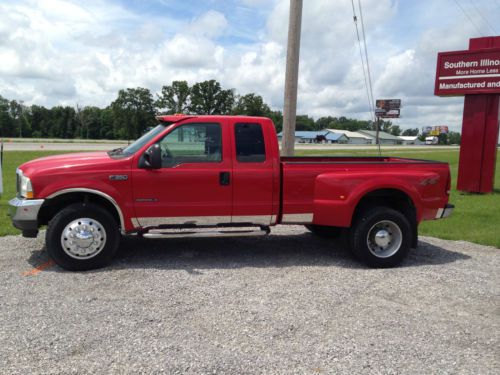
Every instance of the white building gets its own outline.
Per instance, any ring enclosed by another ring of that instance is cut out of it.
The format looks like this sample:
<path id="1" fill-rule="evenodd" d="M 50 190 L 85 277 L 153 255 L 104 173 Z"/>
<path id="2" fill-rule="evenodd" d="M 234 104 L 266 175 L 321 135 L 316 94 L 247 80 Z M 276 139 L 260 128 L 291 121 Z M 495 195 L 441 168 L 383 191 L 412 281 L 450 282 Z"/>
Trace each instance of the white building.
<path id="1" fill-rule="evenodd" d="M 418 139 L 420 138 L 417 136 L 400 136 L 398 137 L 402 140 L 402 144 L 405 145 L 420 145 L 424 143 Z"/>
<path id="2" fill-rule="evenodd" d="M 348 144 L 370 144 L 372 143 L 371 138 L 358 132 L 354 132 L 345 130 L 337 129 L 325 129 L 328 131 L 334 133 L 340 134 L 344 134 L 349 140 Z"/>
<path id="3" fill-rule="evenodd" d="M 379 140 L 380 144 L 387 144 L 394 145 L 401 144 L 402 140 L 398 137 L 383 131 L 379 131 Z M 373 130 L 359 130 L 358 132 L 370 138 L 372 144 L 376 144 L 376 136 L 377 132 Z"/>

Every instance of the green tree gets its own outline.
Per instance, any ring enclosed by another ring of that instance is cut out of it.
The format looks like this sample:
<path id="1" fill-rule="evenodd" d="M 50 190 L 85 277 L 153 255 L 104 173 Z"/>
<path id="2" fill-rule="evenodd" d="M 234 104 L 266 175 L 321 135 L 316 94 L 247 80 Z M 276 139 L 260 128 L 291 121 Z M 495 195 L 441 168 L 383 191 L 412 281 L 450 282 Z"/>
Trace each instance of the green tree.
<path id="1" fill-rule="evenodd" d="M 10 136 L 14 135 L 14 122 L 10 114 L 10 104 L 8 100 L 0 96 L 0 136 Z"/>
<path id="2" fill-rule="evenodd" d="M 392 125 L 392 127 L 390 129 L 390 134 L 396 136 L 402 135 L 401 134 L 401 129 L 399 125 Z"/>
<path id="3" fill-rule="evenodd" d="M 460 145 L 461 141 L 461 135 L 459 132 L 455 132 L 451 131 L 448 134 L 448 143 L 451 144 L 456 144 Z"/>
<path id="4" fill-rule="evenodd" d="M 191 88 L 189 86 L 187 81 L 173 81 L 171 85 L 163 86 L 161 91 L 161 95 L 158 95 L 158 99 L 155 104 L 157 109 L 161 112 L 166 114 L 187 113 L 189 108 Z"/>
<path id="5" fill-rule="evenodd" d="M 102 112 L 106 110 L 104 110 L 94 106 L 87 106 L 82 109 L 82 108 L 77 107 L 77 116 L 81 125 L 81 138 L 93 139 L 106 138 L 101 132 L 104 126 Z"/>
<path id="6" fill-rule="evenodd" d="M 448 134 L 444 133 L 440 133 L 438 136 L 438 144 L 443 145 L 447 145 L 448 143 Z"/>
<path id="7" fill-rule="evenodd" d="M 196 83 L 191 90 L 191 102 L 189 108 L 190 112 L 196 114 L 214 115 L 215 114 L 229 114 L 231 111 L 235 100 L 233 90 L 223 90 L 220 83 L 214 80 L 207 81 Z"/>
<path id="8" fill-rule="evenodd" d="M 283 127 L 283 115 L 281 111 L 272 111 L 269 113 L 269 117 L 273 122 L 277 133 L 281 132 Z"/>
<path id="9" fill-rule="evenodd" d="M 320 130 L 334 127 L 334 123 L 335 124 L 337 119 L 331 116 L 326 116 L 328 117 L 322 117 L 315 121 L 315 128 L 318 130 Z"/>
<path id="10" fill-rule="evenodd" d="M 17 102 L 16 100 L 11 100 L 9 104 L 9 109 L 10 117 L 11 117 L 14 129 L 12 129 L 12 132 L 17 136 L 22 137 L 23 132 L 22 131 L 24 119 L 23 113 L 24 109 L 22 104 Z"/>
<path id="11" fill-rule="evenodd" d="M 153 97 L 149 89 L 139 87 L 137 88 L 129 88 L 119 91 L 117 99 L 111 105 L 111 109 L 113 113 L 114 121 L 114 136 L 121 139 L 133 139 L 137 138 L 149 127 L 155 125 L 155 114 Z"/>
<path id="12" fill-rule="evenodd" d="M 30 116 L 29 116 L 32 129 L 32 137 L 37 138 L 43 138 L 48 137 L 48 131 L 50 127 L 51 119 L 51 115 L 50 110 L 42 106 L 32 105 L 30 108 Z"/>
<path id="13" fill-rule="evenodd" d="M 300 115 L 296 116 L 296 130 L 299 131 L 314 131 L 315 129 L 315 123 L 313 118 L 308 116 L 309 115 Z"/>
<path id="14" fill-rule="evenodd" d="M 402 134 L 404 136 L 417 136 L 419 132 L 419 129 L 417 128 L 412 128 L 408 129 L 405 129 Z"/>
<path id="15" fill-rule="evenodd" d="M 260 116 L 269 117 L 271 111 L 268 105 L 266 104 L 261 96 L 254 93 L 250 93 L 243 96 L 238 96 L 236 104 L 233 110 L 233 114 L 240 115 L 256 116 Z"/>
<path id="16" fill-rule="evenodd" d="M 108 107 L 100 111 L 100 123 L 99 134 L 98 139 L 115 139 L 114 132 L 113 133 L 114 127 L 114 116 L 113 111 L 109 105 Z"/>

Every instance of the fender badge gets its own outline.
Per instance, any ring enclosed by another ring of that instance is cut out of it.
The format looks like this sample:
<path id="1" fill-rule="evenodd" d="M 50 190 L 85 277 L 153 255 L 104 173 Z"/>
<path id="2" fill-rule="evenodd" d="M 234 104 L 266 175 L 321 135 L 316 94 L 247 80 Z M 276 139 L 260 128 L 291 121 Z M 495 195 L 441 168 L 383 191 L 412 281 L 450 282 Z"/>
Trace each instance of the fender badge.
<path id="1" fill-rule="evenodd" d="M 439 177 L 431 177 L 429 178 L 423 178 L 425 179 L 421 180 L 420 185 L 424 186 L 429 185 L 433 185 L 437 183 L 439 179 Z"/>
<path id="2" fill-rule="evenodd" d="M 123 181 L 128 180 L 128 175 L 109 175 L 109 179 L 113 181 Z"/>

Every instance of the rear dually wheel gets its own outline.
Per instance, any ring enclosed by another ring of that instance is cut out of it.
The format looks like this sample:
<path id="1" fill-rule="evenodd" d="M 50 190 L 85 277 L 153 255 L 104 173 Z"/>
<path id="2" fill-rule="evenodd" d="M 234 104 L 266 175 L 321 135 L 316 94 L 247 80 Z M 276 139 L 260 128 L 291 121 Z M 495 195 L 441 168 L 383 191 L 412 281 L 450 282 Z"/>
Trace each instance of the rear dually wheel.
<path id="1" fill-rule="evenodd" d="M 350 232 L 350 247 L 356 257 L 371 267 L 392 267 L 401 263 L 407 255 L 411 247 L 412 239 L 412 232 L 409 220 L 400 212 L 387 207 L 372 207 L 361 212 L 355 220 Z"/>

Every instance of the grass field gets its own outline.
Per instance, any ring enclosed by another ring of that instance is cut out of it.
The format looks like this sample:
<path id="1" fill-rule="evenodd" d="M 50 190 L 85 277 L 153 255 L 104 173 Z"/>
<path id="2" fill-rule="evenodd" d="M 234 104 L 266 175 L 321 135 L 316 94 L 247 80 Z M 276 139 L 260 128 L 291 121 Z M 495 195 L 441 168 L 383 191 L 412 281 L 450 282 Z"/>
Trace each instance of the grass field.
<path id="1" fill-rule="evenodd" d="M 408 150 L 382 151 L 383 155 L 436 160 L 449 162 L 452 174 L 452 190 L 450 202 L 457 208 L 449 219 L 425 222 L 420 227 L 420 234 L 446 239 L 457 240 L 464 240 L 500 248 L 500 159 L 500 153 L 497 161 L 495 187 L 495 193 L 482 195 L 472 194 L 464 194 L 455 190 L 458 164 L 458 150 L 432 150 L 415 148 L 415 150 Z M 0 200 L 0 236 L 20 233 L 12 226 L 8 214 L 8 200 L 15 196 L 15 168 L 24 162 L 38 157 L 59 154 L 63 152 L 35 151 L 23 152 L 12 151 L 4 153 L 3 173 L 4 183 L 4 192 Z M 297 155 L 309 156 L 330 155 L 376 155 L 376 150 L 343 150 L 339 151 L 321 150 L 298 150 Z"/>

